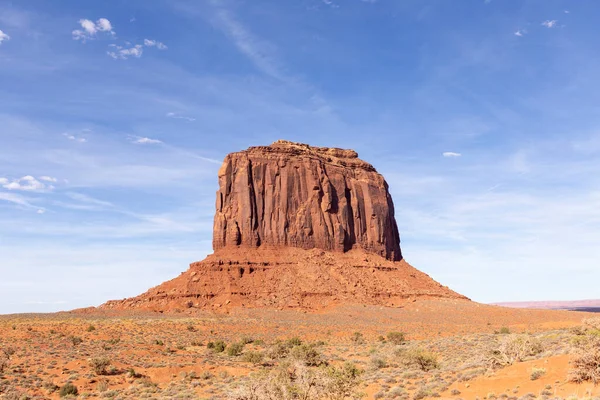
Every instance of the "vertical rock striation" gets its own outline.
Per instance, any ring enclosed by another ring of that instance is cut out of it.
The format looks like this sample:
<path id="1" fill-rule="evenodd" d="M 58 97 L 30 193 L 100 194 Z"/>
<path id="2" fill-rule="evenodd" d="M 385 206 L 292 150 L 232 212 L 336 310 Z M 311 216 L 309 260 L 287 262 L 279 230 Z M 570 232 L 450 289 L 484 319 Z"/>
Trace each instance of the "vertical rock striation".
<path id="1" fill-rule="evenodd" d="M 219 189 L 217 193 L 213 238 L 214 251 L 229 247 L 293 247 L 342 252 L 358 248 L 395 261 L 402 260 L 399 235 L 394 215 L 394 206 L 385 181 L 373 166 L 359 159 L 356 151 L 331 148 L 323 148 L 285 141 L 278 141 L 269 146 L 252 147 L 247 150 L 227 155 L 219 172 Z"/>

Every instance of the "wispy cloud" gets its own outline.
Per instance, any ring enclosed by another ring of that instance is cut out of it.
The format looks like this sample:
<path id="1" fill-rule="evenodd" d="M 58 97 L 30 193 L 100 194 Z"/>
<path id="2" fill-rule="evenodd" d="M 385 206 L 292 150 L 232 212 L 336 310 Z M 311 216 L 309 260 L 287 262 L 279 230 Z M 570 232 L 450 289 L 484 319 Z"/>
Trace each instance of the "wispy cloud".
<path id="1" fill-rule="evenodd" d="M 213 3 L 216 7 L 215 20 L 216 24 L 232 41 L 241 53 L 248 57 L 257 68 L 265 74 L 275 79 L 286 82 L 291 79 L 284 72 L 281 64 L 275 55 L 275 48 L 267 42 L 262 40 L 256 36 L 241 23 L 236 18 L 228 9 Z"/>
<path id="2" fill-rule="evenodd" d="M 196 120 L 195 118 L 179 115 L 177 113 L 173 112 L 169 112 L 165 115 L 168 117 L 176 119 L 183 119 L 192 122 Z"/>
<path id="3" fill-rule="evenodd" d="M 164 143 L 161 141 L 156 139 L 152 139 L 147 137 L 134 136 L 130 136 L 130 141 L 135 144 L 159 144 Z"/>
<path id="4" fill-rule="evenodd" d="M 164 43 L 154 40 L 148 39 L 144 39 L 144 46 L 149 47 L 155 47 L 159 49 L 160 50 L 167 50 L 168 48 Z"/>
<path id="5" fill-rule="evenodd" d="M 557 20 L 547 20 L 541 23 L 543 24 L 540 25 L 544 26 L 548 28 L 552 28 L 556 26 L 557 22 Z"/>
<path id="6" fill-rule="evenodd" d="M 15 193 L 0 192 L 0 200 L 8 202 L 27 207 L 34 207 L 27 198 Z"/>
<path id="7" fill-rule="evenodd" d="M 95 39 L 99 33 L 105 33 L 114 36 L 115 34 L 111 22 L 105 18 L 101 18 L 94 22 L 88 19 L 80 19 L 79 23 L 82 29 L 77 29 L 72 31 L 72 36 L 74 40 L 79 40 L 84 43 L 88 40 Z"/>
<path id="8" fill-rule="evenodd" d="M 453 152 L 447 151 L 449 152 L 444 152 L 442 153 L 443 157 L 453 158 L 456 157 L 461 157 L 462 155 L 461 153 Z"/>
<path id="9" fill-rule="evenodd" d="M 63 136 L 70 140 L 75 141 L 80 143 L 84 143 L 87 142 L 87 139 L 82 137 L 73 135 L 74 134 L 67 133 L 63 133 Z"/>
<path id="10" fill-rule="evenodd" d="M 527 33 L 528 32 L 524 29 L 520 29 L 514 32 L 515 37 L 516 36 L 521 37 Z"/>
<path id="11" fill-rule="evenodd" d="M 0 46 L 4 40 L 5 41 L 10 40 L 10 36 L 2 31 L 1 29 L 0 32 Z"/>

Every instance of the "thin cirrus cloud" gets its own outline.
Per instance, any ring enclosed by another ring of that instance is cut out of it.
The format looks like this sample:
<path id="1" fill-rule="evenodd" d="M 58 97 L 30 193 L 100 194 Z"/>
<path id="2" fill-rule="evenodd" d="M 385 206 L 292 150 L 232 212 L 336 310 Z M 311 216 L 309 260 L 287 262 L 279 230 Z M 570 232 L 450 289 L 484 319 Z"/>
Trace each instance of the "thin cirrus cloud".
<path id="1" fill-rule="evenodd" d="M 453 158 L 460 157 L 463 155 L 461 153 L 453 152 L 447 151 L 449 152 L 444 152 L 442 153 L 443 157 L 449 158 Z"/>
<path id="2" fill-rule="evenodd" d="M 548 28 L 552 28 L 556 27 L 557 21 L 558 20 L 547 20 L 543 22 L 542 23 L 541 25 L 546 27 Z"/>
<path id="3" fill-rule="evenodd" d="M 515 37 L 516 36 L 521 37 L 527 33 L 528 32 L 524 29 L 520 29 L 514 32 Z"/>
<path id="4" fill-rule="evenodd" d="M 82 29 L 76 29 L 72 31 L 73 40 L 79 40 L 84 43 L 89 40 L 95 39 L 99 33 L 107 34 L 111 36 L 116 36 L 111 23 L 107 18 L 101 18 L 94 22 L 88 19 L 81 19 L 78 21 Z"/>
<path id="5" fill-rule="evenodd" d="M 9 190 L 32 191 L 45 191 L 54 189 L 53 185 L 45 183 L 43 182 L 48 182 L 53 183 L 57 181 L 56 179 L 48 176 L 43 176 L 38 179 L 30 175 L 27 175 L 17 179 L 9 180 L 6 178 L 0 178 L 0 183 L 2 187 Z"/>
<path id="6" fill-rule="evenodd" d="M 173 112 L 169 112 L 165 115 L 170 118 L 188 120 L 186 121 L 192 122 L 196 120 L 195 118 L 179 115 L 177 113 Z"/>
<path id="7" fill-rule="evenodd" d="M 63 136 L 72 141 L 73 141 L 80 143 L 84 143 L 88 140 L 82 137 L 76 136 L 72 134 L 68 133 L 63 133 Z"/>
<path id="8" fill-rule="evenodd" d="M 144 39 L 144 46 L 149 47 L 154 47 L 154 46 L 160 50 L 165 50 L 169 48 L 163 43 L 155 40 L 148 39 Z"/>
<path id="9" fill-rule="evenodd" d="M 157 139 L 152 139 L 147 137 L 131 136 L 130 136 L 129 140 L 130 138 L 131 143 L 138 144 L 147 145 L 158 144 L 162 144 L 163 142 Z"/>
<path id="10" fill-rule="evenodd" d="M 0 32 L 0 45 L 1 45 L 3 41 L 7 41 L 10 40 L 10 36 L 2 31 L 1 29 Z"/>

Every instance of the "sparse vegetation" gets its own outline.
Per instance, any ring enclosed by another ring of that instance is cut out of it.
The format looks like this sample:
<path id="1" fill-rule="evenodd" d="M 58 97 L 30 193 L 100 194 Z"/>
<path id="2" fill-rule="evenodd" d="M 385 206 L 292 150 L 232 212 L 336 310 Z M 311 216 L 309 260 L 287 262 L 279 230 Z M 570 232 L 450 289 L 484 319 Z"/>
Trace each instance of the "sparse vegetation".
<path id="1" fill-rule="evenodd" d="M 77 396 L 78 394 L 78 390 L 76 386 L 71 383 L 67 383 L 61 387 L 59 391 L 59 396 L 62 397 L 73 396 Z"/>
<path id="2" fill-rule="evenodd" d="M 536 368 L 534 367 L 530 375 L 530 379 L 532 380 L 536 380 L 546 374 L 546 369 L 544 368 Z"/>
<path id="3" fill-rule="evenodd" d="M 236 357 L 242 354 L 242 352 L 244 348 L 244 343 L 240 342 L 230 344 L 226 349 L 226 352 L 228 356 Z"/>
<path id="4" fill-rule="evenodd" d="M 396 354 L 398 357 L 400 362 L 406 366 L 415 367 L 421 370 L 426 372 L 435 369 L 439 368 L 438 357 L 435 353 L 430 352 L 420 348 L 412 348 L 408 349 L 403 349 L 399 350 Z"/>
<path id="5" fill-rule="evenodd" d="M 209 342 L 206 347 L 215 353 L 221 353 L 225 350 L 227 346 L 225 342 L 221 340 L 220 340 L 213 342 Z"/>
<path id="6" fill-rule="evenodd" d="M 497 346 L 490 351 L 488 357 L 488 367 L 493 369 L 515 364 L 513 363 L 523 361 L 530 357 L 540 354 L 543 350 L 543 347 L 540 341 L 531 335 L 523 334 L 511 334 L 502 338 Z"/>
<path id="7" fill-rule="evenodd" d="M 387 337 L 388 341 L 396 345 L 400 345 L 405 343 L 406 339 L 405 338 L 405 334 L 402 332 L 388 332 Z"/>
<path id="8" fill-rule="evenodd" d="M 592 337 L 578 346 L 571 361 L 571 368 L 569 372 L 569 381 L 580 383 L 588 381 L 592 382 L 595 385 L 600 383 L 600 338 Z"/>
<path id="9" fill-rule="evenodd" d="M 96 375 L 107 375 L 108 373 L 107 367 L 108 368 L 111 364 L 111 360 L 107 357 L 95 357 L 89 360 L 89 364 L 92 369 Z"/>

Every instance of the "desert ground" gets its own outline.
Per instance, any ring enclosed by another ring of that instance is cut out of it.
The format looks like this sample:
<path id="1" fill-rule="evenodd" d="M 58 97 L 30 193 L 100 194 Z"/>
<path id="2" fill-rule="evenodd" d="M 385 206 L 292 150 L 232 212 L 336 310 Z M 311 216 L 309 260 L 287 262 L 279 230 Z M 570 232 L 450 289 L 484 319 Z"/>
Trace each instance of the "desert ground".
<path id="1" fill-rule="evenodd" d="M 299 310 L 233 309 L 219 313 L 199 312 L 194 315 L 112 312 L 100 310 L 46 314 L 5 315 L 0 317 L 0 399 L 110 398 L 119 399 L 351 399 L 584 399 L 600 397 L 600 388 L 596 387 L 598 354 L 586 350 L 597 344 L 600 322 L 596 314 L 564 311 L 510 309 L 454 299 L 413 299 L 398 307 L 343 305 L 312 313 Z"/>

